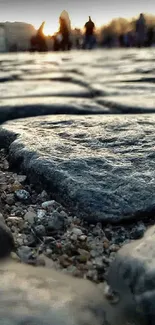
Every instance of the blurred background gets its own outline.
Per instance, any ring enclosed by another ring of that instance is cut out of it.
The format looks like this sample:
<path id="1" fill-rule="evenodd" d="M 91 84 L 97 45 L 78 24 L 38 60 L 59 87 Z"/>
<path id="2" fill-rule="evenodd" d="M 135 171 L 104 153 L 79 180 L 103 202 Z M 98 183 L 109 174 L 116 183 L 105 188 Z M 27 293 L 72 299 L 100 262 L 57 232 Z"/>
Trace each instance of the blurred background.
<path id="1" fill-rule="evenodd" d="M 77 49 L 91 49 L 99 47 L 117 48 L 118 47 L 147 47 L 155 45 L 155 5 L 152 0 L 145 3 L 141 1 L 136 3 L 132 1 L 129 2 L 125 1 L 123 3 L 119 0 L 114 3 L 110 0 L 107 3 L 100 0 L 94 1 L 61 1 L 59 0 L 55 3 L 48 0 L 43 1 L 37 0 L 30 1 L 20 0 L 0 0 L 0 52 L 33 51 L 37 51 L 41 52 L 48 51 L 55 51 Z"/>

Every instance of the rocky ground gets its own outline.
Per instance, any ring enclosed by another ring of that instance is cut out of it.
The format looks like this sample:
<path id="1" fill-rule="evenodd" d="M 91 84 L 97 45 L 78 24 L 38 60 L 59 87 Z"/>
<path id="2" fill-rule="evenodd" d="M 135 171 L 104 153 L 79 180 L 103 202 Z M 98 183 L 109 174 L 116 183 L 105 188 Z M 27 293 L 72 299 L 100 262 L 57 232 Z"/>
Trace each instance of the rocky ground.
<path id="1" fill-rule="evenodd" d="M 109 265 L 119 248 L 129 241 L 143 237 L 144 232 L 148 226 L 154 224 L 155 200 L 154 130 L 155 121 L 154 114 L 141 114 L 141 113 L 155 113 L 155 98 L 154 93 L 155 85 L 154 66 L 154 49 L 130 50 L 125 50 L 82 52 L 38 54 L 21 54 L 1 55 L 0 60 L 0 123 L 17 118 L 25 118 L 4 124 L 0 131 L 0 148 L 7 148 L 11 145 L 9 153 L 11 157 L 11 163 L 17 166 L 18 171 L 24 169 L 26 175 L 20 175 L 9 169 L 6 152 L 1 149 L 0 154 L 0 205 L 1 221 L 5 220 L 13 235 L 16 246 L 16 253 L 15 258 L 34 265 L 47 264 L 79 277 L 85 277 L 97 282 L 103 281 Z M 48 182 L 51 187 L 51 196 L 46 193 L 44 186 Z M 92 220 L 99 220 L 104 222 L 104 226 L 99 223 L 91 224 Z M 41 185 L 33 185 L 37 176 Z M 18 141 L 14 141 L 17 133 L 19 134 Z M 124 113 L 137 114 L 125 116 Z M 49 114 L 49 117 L 37 117 Z M 121 224 L 122 220 L 129 224 Z M 31 116 L 36 118 L 24 119 Z"/>
<path id="2" fill-rule="evenodd" d="M 145 231 L 154 224 L 155 210 L 155 137 L 154 133 L 155 125 L 155 99 L 154 92 L 155 86 L 154 49 L 145 49 L 111 50 L 104 50 L 63 53 L 34 54 L 22 53 L 18 54 L 0 55 L 0 124 L 9 121 L 0 127 L 0 259 L 12 250 L 12 256 L 17 262 L 11 271 L 5 262 L 0 265 L 0 323 L 15 324 L 28 323 L 24 307 L 19 317 L 19 306 L 26 307 L 30 322 L 41 324 L 69 324 L 73 322 L 80 324 L 151 324 L 155 323 L 154 307 L 155 283 L 154 247 L 155 227 L 151 227 L 148 234 L 144 236 Z M 51 300 L 56 308 L 56 320 L 51 317 Z M 65 301 L 69 301 L 70 308 L 63 314 Z M 77 309 L 76 296 L 80 299 L 82 309 Z M 93 282 L 79 280 L 74 277 L 87 278 Z M 102 290 L 106 283 L 105 277 L 108 285 L 104 294 Z M 67 278 L 63 273 L 75 276 Z M 26 264 L 44 267 L 30 267 Z M 88 292 L 86 287 L 93 287 Z M 88 310 L 89 320 L 85 315 Z M 45 266 L 52 268 L 49 272 Z M 58 277 L 56 282 L 54 274 Z M 46 305 L 44 300 L 47 296 Z"/>
<path id="3" fill-rule="evenodd" d="M 120 247 L 134 239 L 142 238 L 146 229 L 149 225 L 153 224 L 153 220 L 149 219 L 145 225 L 142 221 L 132 224 L 115 226 L 109 225 L 103 226 L 99 223 L 95 225 L 90 225 L 73 215 L 61 205 L 48 195 L 45 190 L 39 190 L 29 183 L 25 175 L 15 173 L 9 169 L 9 165 L 6 152 L 2 149 L 0 153 L 0 217 L 1 221 L 5 220 L 13 235 L 16 248 L 13 257 L 23 262 L 34 265 L 47 265 L 71 274 L 77 277 L 84 277 L 96 282 L 104 281 L 105 275 L 110 263 L 111 263 Z"/>

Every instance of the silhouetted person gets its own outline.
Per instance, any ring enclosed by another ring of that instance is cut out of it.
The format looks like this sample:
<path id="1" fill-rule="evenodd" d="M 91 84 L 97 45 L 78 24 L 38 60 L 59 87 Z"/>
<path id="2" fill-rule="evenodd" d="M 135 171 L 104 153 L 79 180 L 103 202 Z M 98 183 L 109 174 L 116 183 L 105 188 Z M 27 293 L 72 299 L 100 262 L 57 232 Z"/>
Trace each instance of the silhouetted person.
<path id="1" fill-rule="evenodd" d="M 59 31 L 62 37 L 62 39 L 60 43 L 60 49 L 64 51 L 66 50 L 70 50 L 71 48 L 70 33 L 70 29 L 69 31 L 68 25 L 65 19 L 66 18 L 64 18 L 60 16 L 59 21 L 60 26 Z"/>
<path id="2" fill-rule="evenodd" d="M 136 30 L 137 46 L 139 47 L 143 47 L 145 45 L 146 37 L 146 33 L 147 31 L 145 18 L 143 14 L 141 13 L 136 23 Z"/>
<path id="3" fill-rule="evenodd" d="M 124 34 L 120 34 L 119 37 L 119 43 L 120 47 L 124 47 L 125 45 L 124 38 Z"/>
<path id="4" fill-rule="evenodd" d="M 154 29 L 155 28 L 151 27 L 149 29 L 148 27 L 147 37 L 147 41 L 146 45 L 150 47 L 154 44 L 154 38 L 155 36 Z"/>
<path id="5" fill-rule="evenodd" d="M 43 52 L 47 51 L 47 46 L 45 36 L 43 32 L 44 27 L 45 23 L 44 21 L 39 28 L 37 32 L 36 36 L 32 37 L 31 40 L 31 51 L 36 51 Z"/>
<path id="6" fill-rule="evenodd" d="M 88 49 L 92 49 L 95 44 L 95 38 L 94 34 L 95 26 L 94 22 L 92 21 L 90 15 L 89 17 L 89 21 L 87 22 L 86 23 L 84 27 L 85 27 L 85 33 L 84 48 Z"/>

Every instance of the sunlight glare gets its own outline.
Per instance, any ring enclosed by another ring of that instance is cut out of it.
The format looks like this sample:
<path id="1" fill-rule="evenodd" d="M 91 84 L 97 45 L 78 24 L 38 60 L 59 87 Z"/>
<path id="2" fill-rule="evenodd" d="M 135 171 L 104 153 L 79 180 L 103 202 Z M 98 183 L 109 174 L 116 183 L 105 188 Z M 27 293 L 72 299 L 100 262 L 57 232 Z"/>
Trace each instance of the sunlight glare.
<path id="1" fill-rule="evenodd" d="M 49 36 L 49 35 L 51 36 L 55 34 L 58 30 L 59 26 L 58 21 L 47 22 L 46 20 L 45 25 L 43 31 L 43 32 L 45 36 Z"/>

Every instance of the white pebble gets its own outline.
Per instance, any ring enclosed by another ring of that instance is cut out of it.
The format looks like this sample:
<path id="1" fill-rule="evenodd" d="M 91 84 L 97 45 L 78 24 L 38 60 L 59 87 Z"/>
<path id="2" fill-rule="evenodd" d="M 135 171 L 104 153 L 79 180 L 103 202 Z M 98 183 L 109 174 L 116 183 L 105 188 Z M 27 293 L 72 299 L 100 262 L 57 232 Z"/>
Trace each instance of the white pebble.
<path id="1" fill-rule="evenodd" d="M 55 202 L 56 201 L 52 200 L 50 201 L 46 201 L 42 203 L 42 207 L 43 209 L 47 209 L 52 208 Z"/>
<path id="2" fill-rule="evenodd" d="M 37 211 L 37 218 L 40 219 L 44 218 L 44 217 L 46 214 L 45 210 L 40 209 L 40 210 Z"/>
<path id="3" fill-rule="evenodd" d="M 78 236 L 81 236 L 83 234 L 81 230 L 81 229 L 75 227 L 72 229 L 72 233 Z"/>

